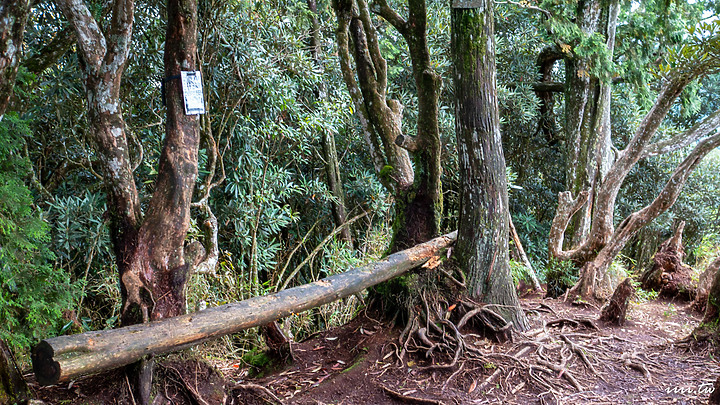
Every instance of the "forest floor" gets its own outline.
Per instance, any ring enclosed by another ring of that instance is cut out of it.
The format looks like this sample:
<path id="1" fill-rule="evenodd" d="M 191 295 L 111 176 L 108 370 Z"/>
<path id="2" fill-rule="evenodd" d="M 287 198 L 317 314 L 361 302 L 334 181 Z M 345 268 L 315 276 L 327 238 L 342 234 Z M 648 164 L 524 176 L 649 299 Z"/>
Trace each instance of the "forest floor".
<path id="1" fill-rule="evenodd" d="M 624 327 L 612 327 L 596 320 L 600 311 L 589 305 L 574 305 L 558 299 L 544 299 L 537 296 L 526 296 L 521 301 L 531 320 L 531 330 L 523 334 L 516 334 L 513 342 L 493 343 L 477 335 L 465 334 L 466 342 L 483 355 L 459 360 L 452 368 L 436 368 L 453 357 L 440 353 L 427 360 L 423 353 L 410 353 L 401 359 L 397 340 L 402 331 L 363 313 L 346 325 L 319 333 L 300 343 L 293 344 L 294 364 L 250 378 L 251 369 L 239 361 L 214 363 L 222 373 L 229 397 L 206 395 L 198 382 L 213 374 L 177 364 L 160 369 L 178 371 L 165 385 L 164 394 L 158 404 L 217 403 L 254 405 L 280 402 L 286 404 L 528 404 L 705 404 L 720 370 L 720 364 L 708 349 L 691 348 L 677 342 L 689 335 L 700 319 L 685 302 L 654 301 L 632 304 Z M 41 388 L 31 383 L 36 395 L 48 403 L 132 403 L 123 373 L 114 376 L 92 377 L 75 382 L 71 387 Z"/>

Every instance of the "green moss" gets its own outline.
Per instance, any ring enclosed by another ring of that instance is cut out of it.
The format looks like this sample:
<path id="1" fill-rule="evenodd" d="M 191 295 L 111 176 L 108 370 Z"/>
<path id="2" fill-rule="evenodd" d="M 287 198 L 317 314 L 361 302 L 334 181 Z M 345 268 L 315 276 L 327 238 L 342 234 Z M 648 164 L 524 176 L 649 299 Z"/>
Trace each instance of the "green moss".
<path id="1" fill-rule="evenodd" d="M 348 372 L 352 370 L 362 363 L 363 363 L 366 357 L 366 353 L 356 357 L 352 364 L 347 368 L 340 373 L 343 374 Z M 363 348 L 366 352 L 367 352 L 367 348 Z"/>
<path id="2" fill-rule="evenodd" d="M 393 167 L 389 165 L 385 165 L 381 170 L 379 174 L 379 177 L 384 178 L 389 177 L 391 173 L 395 170 L 394 169 Z"/>
<path id="3" fill-rule="evenodd" d="M 249 376 L 254 377 L 261 377 L 268 371 L 275 369 L 280 366 L 274 358 L 265 352 L 261 351 L 255 351 L 255 350 L 246 354 L 242 357 L 242 361 L 251 367 L 249 372 Z"/>

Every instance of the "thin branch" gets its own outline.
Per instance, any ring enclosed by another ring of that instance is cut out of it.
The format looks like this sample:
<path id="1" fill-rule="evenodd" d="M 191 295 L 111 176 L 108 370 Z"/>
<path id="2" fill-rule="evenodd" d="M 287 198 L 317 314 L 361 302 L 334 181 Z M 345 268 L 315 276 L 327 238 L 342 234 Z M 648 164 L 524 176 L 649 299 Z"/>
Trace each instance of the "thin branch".
<path id="1" fill-rule="evenodd" d="M 285 281 L 282 286 L 279 290 L 284 290 L 288 286 L 291 281 L 297 274 L 308 262 L 314 258 L 316 254 L 320 251 L 325 244 L 326 244 L 345 227 L 366 216 L 369 212 L 365 212 L 362 214 L 358 215 L 347 221 L 347 222 L 336 228 L 311 252 L 305 260 L 298 265 L 288 277 Z"/>
<path id="2" fill-rule="evenodd" d="M 391 7 L 388 4 L 386 0 L 376 0 L 372 2 L 370 8 L 377 15 L 378 15 L 390 23 L 398 32 L 406 38 L 408 31 L 407 21 Z"/>
<path id="3" fill-rule="evenodd" d="M 717 111 L 696 124 L 690 129 L 667 140 L 651 144 L 645 147 L 640 159 L 672 152 L 681 149 L 695 142 L 699 139 L 706 137 L 720 126 L 720 110 Z"/>

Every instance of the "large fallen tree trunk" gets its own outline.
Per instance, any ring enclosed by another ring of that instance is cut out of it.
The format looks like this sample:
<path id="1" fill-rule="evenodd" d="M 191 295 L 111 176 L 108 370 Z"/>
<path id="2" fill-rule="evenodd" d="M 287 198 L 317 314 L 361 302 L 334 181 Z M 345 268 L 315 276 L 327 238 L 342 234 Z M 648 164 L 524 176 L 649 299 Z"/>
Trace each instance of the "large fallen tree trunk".
<path id="1" fill-rule="evenodd" d="M 96 331 L 68 336 L 62 336 L 44 340 L 34 347 L 32 355 L 33 368 L 38 382 L 44 386 L 68 381 L 79 376 L 109 370 L 133 363 L 145 355 L 167 353 L 187 348 L 210 339 L 234 333 L 257 326 L 343 298 L 395 277 L 421 265 L 430 258 L 439 254 L 441 250 L 450 246 L 457 239 L 457 231 L 394 254 L 378 262 L 357 268 L 311 283 L 269 295 L 208 309 L 194 313 L 143 324 L 133 325 L 112 330 Z"/>

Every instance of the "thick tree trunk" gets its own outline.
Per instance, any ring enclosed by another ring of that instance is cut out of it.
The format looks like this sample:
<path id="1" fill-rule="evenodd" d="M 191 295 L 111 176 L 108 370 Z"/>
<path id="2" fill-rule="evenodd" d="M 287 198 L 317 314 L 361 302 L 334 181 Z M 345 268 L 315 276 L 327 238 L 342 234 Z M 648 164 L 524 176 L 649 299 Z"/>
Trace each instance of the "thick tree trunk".
<path id="1" fill-rule="evenodd" d="M 455 255 L 460 266 L 467 273 L 467 286 L 470 296 L 483 302 L 495 305 L 498 312 L 520 330 L 526 330 L 529 326 L 520 306 L 510 273 L 508 248 L 509 218 L 506 172 L 500 133 L 496 88 L 493 0 L 481 0 L 480 8 L 466 9 L 452 8 L 451 32 L 456 98 L 456 132 L 458 143 L 460 178 L 462 182 L 458 239 Z"/>
<path id="2" fill-rule="evenodd" d="M 2 120 L 11 98 L 16 79 L 21 54 L 22 50 L 25 27 L 28 17 L 32 0 L 4 0 L 0 6 L 0 120 Z"/>
<path id="3" fill-rule="evenodd" d="M 568 153 L 568 170 L 566 174 L 566 189 L 576 195 L 585 190 L 590 190 L 588 203 L 580 208 L 578 215 L 570 227 L 572 234 L 571 246 L 579 246 L 587 237 L 590 231 L 595 196 L 611 164 L 611 144 L 610 117 L 611 83 L 609 78 L 603 80 L 591 74 L 590 60 L 569 52 L 565 61 L 566 71 L 565 110 Z M 605 39 L 610 61 L 613 54 L 619 5 L 617 1 L 602 3 L 598 1 L 578 2 L 578 25 L 585 35 L 601 34 Z"/>
<path id="4" fill-rule="evenodd" d="M 447 248 L 456 240 L 458 233 L 454 232 L 409 249 L 393 254 L 378 262 L 357 268 L 308 284 L 269 295 L 256 297 L 237 303 L 228 304 L 194 313 L 142 324 L 127 326 L 118 329 L 89 332 L 43 340 L 33 350 L 32 358 L 35 375 L 40 384 L 49 385 L 69 381 L 79 376 L 117 368 L 134 362 L 146 355 L 166 353 L 187 348 L 208 340 L 257 326 L 355 294 L 369 287 L 398 276 L 421 265 Z"/>
<path id="5" fill-rule="evenodd" d="M 102 30 L 82 0 L 58 0 L 59 6 L 74 28 L 80 50 L 90 118 L 98 154 L 108 192 L 111 233 L 119 271 L 122 302 L 121 318 L 123 326 L 181 315 L 185 308 L 185 284 L 190 269 L 184 258 L 184 241 L 189 227 L 191 199 L 197 174 L 199 138 L 197 116 L 185 116 L 179 75 L 181 70 L 195 70 L 197 9 L 195 0 L 168 0 L 168 16 L 165 55 L 167 114 L 166 135 L 160 159 L 154 193 L 148 205 L 146 219 L 142 220 L 119 97 L 122 75 L 129 51 L 134 13 L 133 0 L 118 0 L 114 2 L 110 24 L 106 30 Z M 138 379 L 135 384 L 141 403 L 148 403 L 153 362 L 140 362 L 134 373 Z"/>

